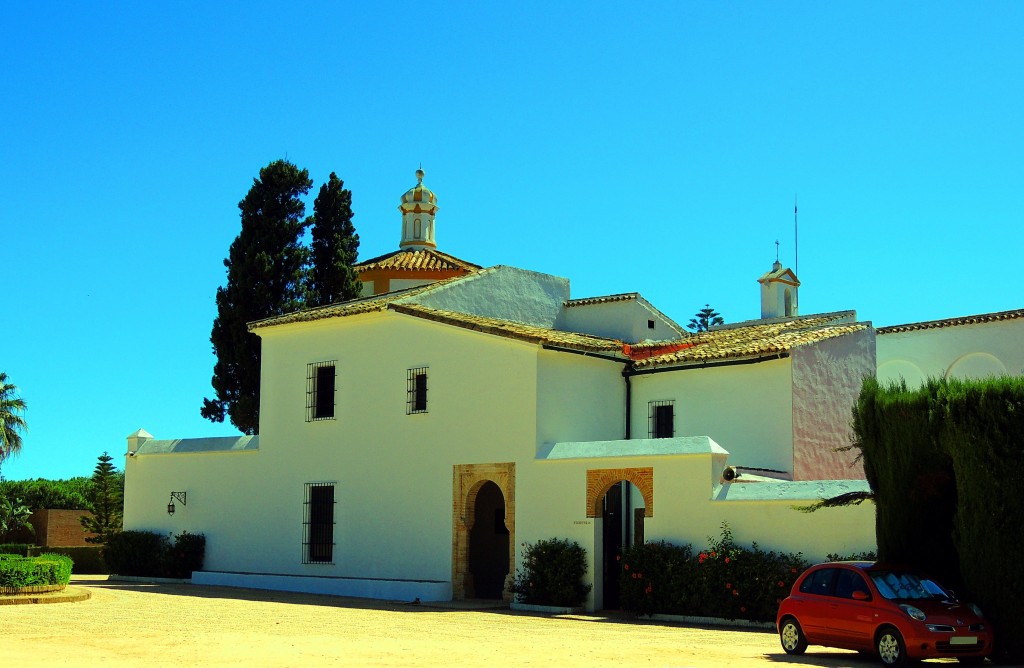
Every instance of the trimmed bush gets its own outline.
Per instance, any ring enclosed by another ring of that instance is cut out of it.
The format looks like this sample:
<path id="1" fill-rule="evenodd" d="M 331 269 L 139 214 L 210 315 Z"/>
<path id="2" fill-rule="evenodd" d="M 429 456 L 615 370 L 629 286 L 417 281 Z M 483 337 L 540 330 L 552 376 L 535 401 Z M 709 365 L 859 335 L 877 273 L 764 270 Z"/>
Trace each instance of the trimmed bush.
<path id="1" fill-rule="evenodd" d="M 139 576 L 162 577 L 164 573 L 164 563 L 169 545 L 168 538 L 155 532 L 134 530 L 122 532 L 112 535 L 102 550 L 104 560 L 111 572 L 123 576 Z"/>
<path id="2" fill-rule="evenodd" d="M 64 555 L 44 554 L 34 558 L 6 555 L 0 561 L 0 588 L 20 588 L 36 586 L 53 585 L 67 586 L 72 571 L 73 563 L 71 559 Z"/>
<path id="3" fill-rule="evenodd" d="M 158 533 L 147 531 L 123 531 L 112 536 L 103 549 L 103 558 L 110 573 L 126 576 L 163 577 L 182 579 L 190 579 L 192 571 L 202 569 L 205 553 L 205 536 L 201 534 L 192 534 L 185 532 L 169 538 Z"/>
<path id="4" fill-rule="evenodd" d="M 202 569 L 205 553 L 205 536 L 201 534 L 192 534 L 185 531 L 175 537 L 174 542 L 170 547 L 166 562 L 167 577 L 185 579 L 191 578 L 192 571 L 197 571 Z"/>
<path id="5" fill-rule="evenodd" d="M 585 549 L 574 541 L 553 538 L 539 541 L 535 544 L 523 543 L 522 569 L 517 569 L 512 591 L 521 603 L 566 607 L 574 607 L 583 603 L 592 586 L 583 582 L 587 569 Z"/>
<path id="6" fill-rule="evenodd" d="M 736 545 L 728 525 L 723 524 L 721 536 L 717 539 L 710 538 L 706 548 L 697 553 L 690 545 L 679 546 L 663 542 L 634 545 L 623 553 L 623 570 L 620 588 L 623 608 L 643 615 L 662 614 L 702 616 L 759 621 L 774 621 L 780 601 L 787 595 L 799 574 L 809 566 L 800 553 L 780 553 L 762 550 L 756 543 L 747 548 Z"/>
<path id="7" fill-rule="evenodd" d="M 74 572 L 79 575 L 90 574 L 108 574 L 109 570 L 103 559 L 100 546 L 81 547 L 34 547 L 29 549 L 29 556 L 38 556 L 44 551 L 49 553 L 69 556 L 74 562 Z"/>
<path id="8" fill-rule="evenodd" d="M 11 554 L 26 557 L 28 556 L 29 546 L 28 544 L 18 543 L 8 543 L 6 544 L 0 544 L 0 554 Z"/>
<path id="9" fill-rule="evenodd" d="M 980 606 L 996 631 L 995 659 L 1015 664 L 1024 663 L 1024 619 L 1016 603 L 1024 593 L 1024 577 L 1018 567 L 1019 555 L 1024 553 L 1024 537 L 1018 528 L 1024 511 L 1024 404 L 1024 377 L 1015 376 L 973 381 L 930 379 L 923 387 L 909 391 L 903 382 L 883 387 L 870 378 L 865 381 L 853 413 L 855 438 L 853 445 L 862 452 L 866 476 L 876 499 L 879 558 L 909 564 L 934 576 Z"/>

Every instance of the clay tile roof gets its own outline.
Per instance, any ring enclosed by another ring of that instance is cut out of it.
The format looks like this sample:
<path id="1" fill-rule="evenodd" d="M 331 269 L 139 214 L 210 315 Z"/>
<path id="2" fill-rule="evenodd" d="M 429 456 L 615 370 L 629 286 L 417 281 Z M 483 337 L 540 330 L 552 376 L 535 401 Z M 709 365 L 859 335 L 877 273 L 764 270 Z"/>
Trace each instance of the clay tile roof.
<path id="1" fill-rule="evenodd" d="M 771 356 L 787 352 L 797 347 L 867 329 L 871 324 L 850 322 L 848 311 L 772 322 L 753 321 L 735 326 L 730 326 L 692 334 L 683 339 L 640 344 L 629 346 L 626 352 L 633 359 L 635 368 L 648 368 L 657 366 L 697 364 L 717 360 Z"/>
<path id="2" fill-rule="evenodd" d="M 1024 309 L 1014 310 L 929 321 L 882 327 L 877 329 L 878 335 L 929 329 L 1003 321 L 1016 319 L 1024 317 Z"/>
<path id="3" fill-rule="evenodd" d="M 565 302 L 566 307 L 582 306 L 596 304 L 635 300 L 639 298 L 639 293 L 633 292 L 631 293 L 626 293 L 588 298 L 572 299 Z"/>
<path id="4" fill-rule="evenodd" d="M 481 269 L 479 265 L 467 262 L 448 254 L 432 249 L 409 249 L 396 251 L 357 263 L 354 267 L 359 273 L 377 269 L 405 270 L 412 271 L 433 270 L 438 271 L 455 270 L 475 271 Z"/>
<path id="5" fill-rule="evenodd" d="M 578 333 L 563 331 L 501 319 L 440 310 L 418 305 L 393 303 L 387 307 L 393 311 L 442 323 L 494 335 L 517 339 L 540 344 L 549 345 L 583 351 L 614 353 L 621 353 L 623 346 L 622 341 Z"/>
<path id="6" fill-rule="evenodd" d="M 252 331 L 265 327 L 300 322 L 307 322 L 336 317 L 341 317 L 386 310 L 389 304 L 404 298 L 414 296 L 443 285 L 463 279 L 463 276 L 433 282 L 429 284 L 343 302 L 294 312 L 268 318 L 248 323 L 248 330 Z"/>

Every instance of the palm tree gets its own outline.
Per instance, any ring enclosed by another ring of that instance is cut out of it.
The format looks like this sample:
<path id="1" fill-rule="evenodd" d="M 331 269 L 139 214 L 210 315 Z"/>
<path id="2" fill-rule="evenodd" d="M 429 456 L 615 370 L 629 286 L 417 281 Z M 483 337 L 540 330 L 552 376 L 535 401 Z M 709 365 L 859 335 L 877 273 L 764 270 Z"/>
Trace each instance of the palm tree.
<path id="1" fill-rule="evenodd" d="M 17 387 L 9 382 L 6 372 L 0 372 L 0 463 L 10 456 L 18 454 L 22 447 L 22 440 L 21 433 L 28 428 L 23 416 L 26 409 L 26 402 L 17 395 Z"/>

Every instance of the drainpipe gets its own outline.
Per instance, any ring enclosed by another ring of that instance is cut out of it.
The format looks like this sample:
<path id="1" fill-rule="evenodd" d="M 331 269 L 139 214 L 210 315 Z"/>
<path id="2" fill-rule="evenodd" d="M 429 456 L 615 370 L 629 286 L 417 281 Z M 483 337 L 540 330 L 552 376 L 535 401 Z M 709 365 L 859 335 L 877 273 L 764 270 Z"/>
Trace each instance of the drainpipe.
<path id="1" fill-rule="evenodd" d="M 625 363 L 622 373 L 625 384 L 625 408 L 624 412 L 625 418 L 625 433 L 624 440 L 631 440 L 631 422 L 632 388 L 631 384 L 632 368 L 632 361 Z"/>

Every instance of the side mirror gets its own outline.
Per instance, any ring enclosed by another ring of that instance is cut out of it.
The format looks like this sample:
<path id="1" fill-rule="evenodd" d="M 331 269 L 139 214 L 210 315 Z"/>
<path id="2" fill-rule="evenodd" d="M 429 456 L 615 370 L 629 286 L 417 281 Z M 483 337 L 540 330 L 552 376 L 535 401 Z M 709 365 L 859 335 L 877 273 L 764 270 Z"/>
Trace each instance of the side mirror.
<path id="1" fill-rule="evenodd" d="M 871 597 L 869 593 L 860 590 L 852 591 L 852 598 L 856 600 L 863 601 L 867 601 L 871 599 Z"/>

